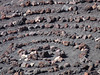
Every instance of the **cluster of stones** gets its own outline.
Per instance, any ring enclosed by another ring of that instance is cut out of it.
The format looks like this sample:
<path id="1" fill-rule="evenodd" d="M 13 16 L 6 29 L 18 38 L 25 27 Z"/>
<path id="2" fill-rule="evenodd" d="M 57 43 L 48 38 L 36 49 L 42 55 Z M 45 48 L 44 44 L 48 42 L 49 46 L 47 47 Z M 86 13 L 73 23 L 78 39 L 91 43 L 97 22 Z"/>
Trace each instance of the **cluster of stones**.
<path id="1" fill-rule="evenodd" d="M 78 14 L 78 7 L 76 5 L 75 7 L 71 6 L 71 7 L 65 5 L 60 9 L 51 9 L 49 8 L 37 10 L 31 10 L 29 9 L 25 12 L 27 13 L 22 14 L 24 13 L 16 12 L 11 15 L 7 15 L 3 13 L 2 12 L 0 20 L 6 19 L 10 19 L 10 18 L 14 17 L 18 16 L 16 17 L 20 16 L 24 16 L 38 14 L 50 13 L 54 13 L 57 12 L 58 13 L 70 11 L 77 11 L 75 14 Z M 95 9 L 100 10 L 100 5 L 99 5 L 95 3 L 96 4 L 90 5 L 85 5 L 87 6 L 83 9 L 86 11 L 91 11 Z M 32 5 L 30 1 L 27 1 L 25 4 L 21 3 L 21 6 L 24 6 L 22 7 L 27 6 L 31 6 L 29 5 L 37 6 L 35 5 L 40 4 L 33 1 Z M 75 19 L 76 22 L 80 22 L 86 20 L 85 18 L 81 17 L 79 17 Z M 90 19 L 90 21 L 95 21 L 98 19 L 94 17 L 88 17 L 87 19 Z M 46 1 L 48 2 L 46 3 L 53 4 L 55 3 L 51 0 L 50 1 Z M 75 20 L 71 18 L 71 21 Z M 61 3 L 59 4 L 63 4 L 65 3 Z"/>
<path id="2" fill-rule="evenodd" d="M 99 0 L 83 0 L 71 1 L 61 2 L 63 1 L 58 1 L 58 2 L 53 0 L 49 0 L 47 1 L 39 1 L 41 2 L 34 1 L 30 2 L 32 1 L 27 1 L 19 4 L 20 6 L 24 7 L 31 6 L 35 6 L 44 5 L 51 4 L 49 5 L 58 4 L 75 4 L 88 2 L 89 3 L 96 2 L 100 2 Z"/>
<path id="3" fill-rule="evenodd" d="M 21 47 L 21 43 L 20 45 L 17 45 L 15 46 L 14 43 L 12 43 L 8 46 L 9 52 L 11 49 L 11 51 L 16 47 L 21 49 L 18 50 L 17 53 L 20 58 L 18 61 L 17 59 L 15 59 L 11 58 L 7 52 L 1 56 L 0 57 L 3 60 L 0 60 L 0 63 L 6 63 L 11 65 L 12 66 L 8 68 L 8 72 L 6 73 L 10 74 L 14 73 L 14 75 L 22 73 L 21 74 L 23 75 L 24 73 L 27 74 L 37 74 L 47 72 L 54 72 L 65 69 L 65 68 L 72 67 L 77 67 L 81 66 L 82 71 L 83 70 L 87 70 L 87 68 L 89 72 L 95 67 L 97 67 L 100 62 L 100 61 L 98 61 L 94 64 L 89 60 L 87 58 L 87 56 L 86 58 L 89 48 L 86 44 L 82 43 L 75 45 L 74 47 L 79 49 L 80 51 L 81 49 L 81 54 L 79 55 L 80 61 L 81 62 L 76 62 L 75 64 L 65 63 L 64 65 L 60 65 L 56 64 L 59 63 L 65 60 L 63 59 L 67 57 L 67 53 L 66 55 L 65 52 L 59 48 L 55 46 L 51 46 L 47 44 L 43 45 L 44 46 L 39 46 L 32 48 L 28 50 L 25 50 L 20 48 Z M 24 72 L 23 69 L 16 71 L 18 70 L 12 69 L 15 67 L 29 68 L 34 67 L 38 69 L 36 69 L 31 72 L 30 71 L 28 72 Z M 68 70 L 61 73 L 62 74 L 74 74 L 78 71 L 74 70 Z M 32 62 L 30 63 L 26 61 L 30 61 L 32 60 L 44 60 L 43 62 L 41 61 L 37 63 L 39 64 L 32 63 Z M 66 46 L 70 45 L 70 42 L 66 41 L 63 41 L 63 45 Z M 55 54 L 52 53 L 55 53 L 56 51 L 56 56 L 53 60 L 47 57 L 50 57 Z M 44 69 L 40 69 L 38 68 L 51 67 L 49 66 L 53 66 L 55 67 Z M 22 63 L 18 63 L 19 60 L 23 60 L 25 61 Z M 84 64 L 85 61 L 85 63 L 88 62 L 87 64 Z"/>
<path id="4" fill-rule="evenodd" d="M 64 32 L 66 31 L 61 30 L 53 30 L 49 32 L 33 31 L 29 32 L 22 35 L 12 36 L 11 36 L 7 38 L 2 41 L 1 42 L 1 43 L 4 42 L 16 39 L 25 37 L 29 36 L 33 36 L 44 35 L 51 36 L 49 35 L 54 35 L 63 37 L 68 38 L 66 37 L 73 39 L 81 39 L 81 38 L 85 40 L 86 39 L 90 39 L 95 40 L 93 36 L 91 34 L 87 35 L 83 35 L 71 34 Z M 5 36 L 11 34 L 15 34 L 19 32 L 27 31 L 31 29 L 34 29 L 34 27 L 29 27 L 29 28 L 25 26 L 22 26 L 21 28 L 20 26 L 18 30 L 13 30 L 5 32 L 1 32 L 1 36 Z M 44 25 L 44 28 L 53 28 L 55 26 L 48 24 L 50 25 Z M 59 29 L 60 27 L 60 25 L 56 25 L 56 29 L 57 27 Z M 66 25 L 65 24 L 65 29 L 67 26 L 67 28 L 70 26 Z M 36 26 L 36 28 L 40 28 L 40 26 Z M 96 48 L 99 48 L 99 45 L 97 45 Z M 93 30 L 94 28 L 94 33 L 96 31 L 94 27 Z M 50 27 L 48 27 L 48 26 L 49 26 Z M 91 28 L 91 27 L 90 26 L 90 28 Z"/>
<path id="5" fill-rule="evenodd" d="M 38 32 L 40 31 L 36 32 L 37 31 L 33 32 L 33 31 L 26 33 L 22 35 L 13 36 L 7 37 L 7 38 L 2 40 L 1 43 L 9 41 L 20 38 L 22 38 L 30 36 L 37 36 L 41 35 L 48 36 L 54 35 L 67 38 L 74 39 L 84 39 L 85 40 L 86 39 L 97 40 L 95 39 L 94 39 L 92 35 L 91 34 L 87 35 L 81 35 L 73 34 L 69 34 L 64 31 L 59 31 L 55 30 L 57 31 L 54 30 L 50 32 Z M 100 38 L 96 38 L 98 39 Z M 13 32 L 13 34 L 14 34 L 14 33 Z"/>
<path id="6" fill-rule="evenodd" d="M 31 24 L 36 24 L 36 25 L 28 27 L 24 26 L 18 28 L 20 29 L 18 31 L 22 31 L 20 30 L 24 31 L 28 30 L 32 29 L 30 30 L 39 28 L 43 29 L 44 28 L 55 28 L 59 29 L 66 28 L 73 28 L 80 29 L 78 28 L 85 30 L 83 31 L 96 32 L 100 30 L 100 27 L 93 27 L 93 29 L 90 25 L 84 26 L 86 25 L 80 25 L 76 24 L 73 26 L 66 24 L 64 26 L 59 24 L 55 24 L 54 26 L 54 24 L 50 24 L 38 25 L 36 23 L 46 22 L 51 23 L 56 22 L 58 19 L 58 21 L 63 20 L 61 21 L 66 21 L 66 19 L 62 19 L 60 16 L 56 17 L 50 17 L 46 19 L 43 17 L 38 17 L 40 16 L 37 17 L 33 20 L 28 20 L 25 18 L 21 18 L 20 20 L 16 21 L 14 21 L 8 24 L 9 25 L 6 24 L 0 27 L 0 29 L 4 29 L 8 27 L 13 27 L 17 25 Z M 88 20 L 92 21 L 96 21 L 97 19 L 94 17 L 88 17 Z M 18 30 L 13 30 L 15 31 L 10 31 L 6 32 L 9 34 L 12 33 L 17 33 L 17 31 Z M 79 20 L 77 17 L 76 22 L 80 22 L 80 18 Z M 70 19 L 69 22 L 72 22 L 73 20 L 74 19 Z"/>

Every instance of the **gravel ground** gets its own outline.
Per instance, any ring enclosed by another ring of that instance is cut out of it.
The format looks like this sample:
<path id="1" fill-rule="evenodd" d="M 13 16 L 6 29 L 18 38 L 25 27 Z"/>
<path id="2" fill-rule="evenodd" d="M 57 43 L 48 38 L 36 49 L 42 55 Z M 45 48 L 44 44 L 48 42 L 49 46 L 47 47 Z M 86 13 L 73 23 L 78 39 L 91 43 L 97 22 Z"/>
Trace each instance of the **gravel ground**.
<path id="1" fill-rule="evenodd" d="M 100 0 L 41 0 L 0 0 L 0 75 L 52 75 L 100 75 Z"/>

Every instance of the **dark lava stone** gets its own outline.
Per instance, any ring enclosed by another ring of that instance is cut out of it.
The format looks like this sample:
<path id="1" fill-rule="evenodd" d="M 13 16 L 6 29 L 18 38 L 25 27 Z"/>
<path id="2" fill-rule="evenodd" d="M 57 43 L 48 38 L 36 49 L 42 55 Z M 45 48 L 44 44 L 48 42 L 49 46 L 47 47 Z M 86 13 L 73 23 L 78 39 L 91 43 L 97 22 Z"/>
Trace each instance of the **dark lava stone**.
<path id="1" fill-rule="evenodd" d="M 53 0 L 49 0 L 49 4 L 54 4 L 54 1 Z"/>
<path id="2" fill-rule="evenodd" d="M 42 52 L 41 51 L 40 56 L 44 58 L 46 57 L 50 57 L 50 53 L 49 55 L 48 51 L 44 51 L 46 52 Z"/>
<path id="3" fill-rule="evenodd" d="M 82 69 L 88 70 L 89 66 L 85 64 L 83 64 L 81 68 Z"/>
<path id="4" fill-rule="evenodd" d="M 0 67 L 1 70 L 3 67 Z"/>
<path id="5" fill-rule="evenodd" d="M 39 46 L 38 49 L 40 51 L 44 48 L 41 46 Z"/>
<path id="6" fill-rule="evenodd" d="M 28 30 L 31 30 L 35 28 L 33 26 L 30 26 L 29 25 Z"/>
<path id="7" fill-rule="evenodd" d="M 2 37 L 2 35 L 0 33 L 0 37 Z"/>
<path id="8" fill-rule="evenodd" d="M 43 53 L 43 56 L 46 57 L 50 57 L 50 53 L 49 55 L 48 51 L 47 51 Z"/>
<path id="9" fill-rule="evenodd" d="M 74 11 L 77 11 L 78 9 L 77 5 L 76 7 L 75 5 L 73 8 Z"/>
<path id="10" fill-rule="evenodd" d="M 88 5 L 86 5 L 85 8 L 86 11 L 90 11 L 93 10 L 92 6 Z"/>
<path id="11" fill-rule="evenodd" d="M 92 0 L 86 0 L 86 2 L 92 3 L 94 1 Z"/>
<path id="12" fill-rule="evenodd" d="M 64 17 L 62 20 L 62 22 L 66 22 L 67 21 Z"/>
<path id="13" fill-rule="evenodd" d="M 66 58 L 67 57 L 65 53 L 61 53 L 60 55 L 62 58 Z"/>
<path id="14" fill-rule="evenodd" d="M 18 48 L 20 48 L 26 45 L 21 44 L 16 44 L 17 49 Z"/>
<path id="15" fill-rule="evenodd" d="M 40 25 L 41 30 L 42 29 L 46 28 L 45 27 L 44 23 L 43 25 Z"/>
<path id="16" fill-rule="evenodd" d="M 46 44 L 48 45 L 44 45 L 43 48 L 45 50 L 46 50 L 50 49 L 50 45 Z"/>
<path id="17" fill-rule="evenodd" d="M 59 69 L 62 69 L 60 70 L 64 69 L 63 65 L 59 65 Z"/>
<path id="18" fill-rule="evenodd" d="M 28 27 L 24 26 L 22 27 L 20 27 L 19 30 L 20 32 L 24 31 L 28 31 Z"/>
<path id="19" fill-rule="evenodd" d="M 83 3 L 87 1 L 85 0 L 79 0 L 79 2 Z"/>
<path id="20" fill-rule="evenodd" d="M 35 60 L 38 60 L 38 54 L 34 54 L 36 55 L 31 55 L 30 57 Z"/>
<path id="21" fill-rule="evenodd" d="M 0 29 L 5 29 L 5 27 L 0 25 Z"/>
<path id="22" fill-rule="evenodd" d="M 75 28 L 79 28 L 79 25 L 75 24 L 74 26 Z"/>
<path id="23" fill-rule="evenodd" d="M 74 62 L 76 63 L 72 66 L 77 67 L 81 66 L 80 65 L 80 63 L 78 62 Z"/>
<path id="24" fill-rule="evenodd" d="M 24 17 L 21 18 L 21 19 L 17 21 L 17 25 L 23 25 L 27 19 Z"/>
<path id="25" fill-rule="evenodd" d="M 8 70 L 12 70 L 13 68 L 14 67 L 9 67 Z"/>

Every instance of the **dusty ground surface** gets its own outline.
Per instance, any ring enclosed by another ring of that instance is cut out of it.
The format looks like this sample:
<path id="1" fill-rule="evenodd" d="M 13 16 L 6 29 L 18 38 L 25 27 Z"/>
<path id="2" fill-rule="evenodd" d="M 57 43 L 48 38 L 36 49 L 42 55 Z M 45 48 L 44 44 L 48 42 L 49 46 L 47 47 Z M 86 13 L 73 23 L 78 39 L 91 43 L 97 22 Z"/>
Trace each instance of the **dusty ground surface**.
<path id="1" fill-rule="evenodd" d="M 0 75 L 52 75 L 100 75 L 100 0 L 41 0 L 11 0 L 0 0 Z"/>

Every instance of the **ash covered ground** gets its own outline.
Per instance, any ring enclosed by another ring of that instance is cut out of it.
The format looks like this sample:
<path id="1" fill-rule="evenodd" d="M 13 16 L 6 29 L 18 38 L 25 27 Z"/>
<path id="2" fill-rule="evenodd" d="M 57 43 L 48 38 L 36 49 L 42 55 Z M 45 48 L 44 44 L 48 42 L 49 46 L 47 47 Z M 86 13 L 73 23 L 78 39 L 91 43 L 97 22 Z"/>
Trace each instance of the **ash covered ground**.
<path id="1" fill-rule="evenodd" d="M 0 75 L 51 75 L 100 75 L 100 0 L 0 0 Z"/>

